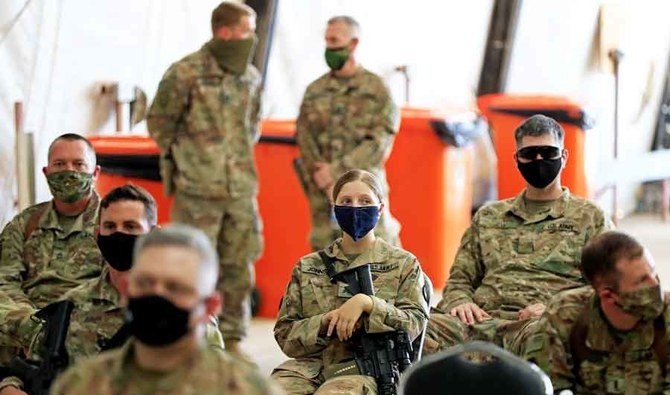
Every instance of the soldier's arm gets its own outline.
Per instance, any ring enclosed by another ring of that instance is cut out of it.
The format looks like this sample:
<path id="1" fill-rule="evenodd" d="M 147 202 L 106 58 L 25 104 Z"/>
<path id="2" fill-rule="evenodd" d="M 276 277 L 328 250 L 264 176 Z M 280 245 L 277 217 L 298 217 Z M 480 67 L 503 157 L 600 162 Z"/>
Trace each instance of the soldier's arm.
<path id="1" fill-rule="evenodd" d="M 173 65 L 166 72 L 159 84 L 156 95 L 152 103 L 147 116 L 147 126 L 150 136 L 155 140 L 161 151 L 165 152 L 169 150 L 177 135 L 184 113 L 187 109 L 189 98 L 189 88 L 188 84 L 183 77 L 179 75 L 177 66 Z"/>
<path id="2" fill-rule="evenodd" d="M 370 125 L 356 131 L 350 131 L 361 139 L 354 150 L 331 162 L 331 173 L 335 179 L 345 172 L 352 169 L 360 169 L 369 170 L 379 167 L 383 167 L 385 161 L 390 153 L 395 135 L 398 129 L 399 121 L 399 116 L 397 107 L 393 101 L 387 89 L 382 84 L 382 88 L 374 100 L 377 104 L 370 115 L 373 120 Z"/>
<path id="3" fill-rule="evenodd" d="M 479 246 L 479 239 L 477 223 L 477 215 L 474 216 L 473 222 L 463 235 L 459 249 L 453 265 L 450 272 L 450 276 L 443 292 L 443 298 L 438 305 L 438 309 L 447 314 L 453 308 L 464 303 L 473 303 L 474 292 L 479 286 L 484 276 L 484 267 Z"/>
<path id="4" fill-rule="evenodd" d="M 412 339 L 419 335 L 423 328 L 425 322 L 428 318 L 429 307 L 423 295 L 423 289 L 425 281 L 419 262 L 414 258 L 410 263 L 403 266 L 395 303 L 391 303 L 372 295 L 373 307 L 369 315 L 363 322 L 368 333 L 378 333 L 399 330 L 406 331 Z"/>
<path id="5" fill-rule="evenodd" d="M 259 83 L 255 90 L 251 100 L 250 125 L 250 136 L 253 142 L 256 143 L 259 141 L 261 134 L 261 127 L 260 125 L 261 113 L 262 93 L 261 84 Z"/>
<path id="6" fill-rule="evenodd" d="M 305 92 L 296 124 L 296 138 L 300 151 L 301 157 L 306 166 L 307 166 L 311 169 L 314 163 L 320 161 L 324 161 L 317 144 L 315 136 L 318 131 L 312 130 L 315 126 L 310 123 L 309 117 L 314 115 L 315 111 L 308 89 L 308 91 Z"/>
<path id="7" fill-rule="evenodd" d="M 573 322 L 562 322 L 557 310 L 561 306 L 553 304 L 549 306 L 546 311 L 540 319 L 534 332 L 527 341 L 522 352 L 522 358 L 535 363 L 545 372 L 549 375 L 553 385 L 555 393 L 565 390 L 574 390 L 576 379 L 572 371 L 572 360 L 569 353 L 569 330 L 572 326 Z"/>
<path id="8" fill-rule="evenodd" d="M 24 219 L 25 215 L 20 214 L 7 224 L 0 235 L 2 249 L 0 257 L 0 292 L 2 292 L 12 300 L 17 303 L 21 303 L 32 307 L 32 303 L 21 287 L 23 281 L 23 277 L 28 270 L 28 266 L 24 260 L 24 229 L 26 225 Z"/>
<path id="9" fill-rule="evenodd" d="M 299 265 L 296 265 L 282 302 L 277 321 L 274 328 L 274 336 L 279 346 L 286 355 L 292 358 L 298 358 L 321 352 L 328 344 L 330 339 L 320 336 L 321 321 L 324 314 L 320 314 L 310 317 L 304 317 L 302 310 L 302 303 L 300 279 Z"/>

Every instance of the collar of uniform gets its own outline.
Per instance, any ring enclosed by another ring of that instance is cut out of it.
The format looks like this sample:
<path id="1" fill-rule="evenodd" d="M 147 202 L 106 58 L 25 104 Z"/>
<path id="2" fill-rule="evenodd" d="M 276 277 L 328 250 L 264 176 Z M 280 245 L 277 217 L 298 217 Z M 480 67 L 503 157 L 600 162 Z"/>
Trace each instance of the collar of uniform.
<path id="1" fill-rule="evenodd" d="M 527 211 L 525 199 L 526 191 L 525 189 L 512 200 L 511 207 L 507 210 L 514 215 L 523 219 L 525 223 L 532 223 L 539 222 L 549 217 L 551 217 L 555 219 L 563 216 L 568 206 L 570 195 L 570 190 L 566 187 L 562 187 L 562 193 L 550 210 L 547 212 L 543 212 L 536 214 L 531 214 Z"/>
<path id="2" fill-rule="evenodd" d="M 113 285 L 110 278 L 109 265 L 105 264 L 99 277 L 93 280 L 92 289 L 92 297 L 110 304 L 110 310 L 113 309 L 120 308 L 120 294 Z"/>
<path id="3" fill-rule="evenodd" d="M 621 343 L 617 342 L 615 336 L 615 330 L 606 320 L 599 305 L 599 299 L 595 294 L 591 300 L 591 311 L 586 340 L 586 345 L 591 349 L 606 352 L 611 352 L 615 350 L 621 350 L 630 351 L 651 349 L 654 337 L 653 321 L 647 321 L 639 323 L 634 329 L 625 334 Z"/>
<path id="4" fill-rule="evenodd" d="M 328 88 L 333 91 L 344 90 L 349 90 L 353 88 L 358 88 L 361 83 L 361 78 L 364 73 L 364 69 L 362 66 L 358 66 L 355 73 L 350 77 L 336 77 L 332 71 L 331 71 L 329 75 Z"/>
<path id="5" fill-rule="evenodd" d="M 96 221 L 100 198 L 97 192 L 93 191 L 92 196 L 87 206 L 83 212 L 78 215 L 72 227 L 68 233 L 65 233 L 58 219 L 59 217 L 54 205 L 54 200 L 50 201 L 47 209 L 44 215 L 42 215 L 38 224 L 38 228 L 45 229 L 50 229 L 57 230 L 57 237 L 62 239 L 66 238 L 73 233 L 86 231 L 92 235 L 95 230 Z"/>
<path id="6" fill-rule="evenodd" d="M 110 371 L 113 385 L 119 389 L 125 389 L 128 381 L 131 377 L 128 370 L 134 363 L 133 358 L 135 358 L 135 340 L 131 337 L 118 351 L 118 357 L 113 359 Z M 200 346 L 194 354 L 180 366 L 176 367 L 174 370 L 194 368 L 193 367 L 197 362 L 199 357 L 204 354 L 206 358 L 207 350 Z"/>
<path id="7" fill-rule="evenodd" d="M 387 261 L 389 257 L 389 253 L 386 242 L 382 238 L 377 237 L 372 248 L 365 251 L 358 256 L 352 261 L 349 260 L 341 248 L 342 237 L 336 240 L 328 247 L 324 250 L 327 256 L 338 260 L 340 266 L 338 272 L 342 270 L 349 269 L 365 265 L 371 263 L 378 263 Z"/>

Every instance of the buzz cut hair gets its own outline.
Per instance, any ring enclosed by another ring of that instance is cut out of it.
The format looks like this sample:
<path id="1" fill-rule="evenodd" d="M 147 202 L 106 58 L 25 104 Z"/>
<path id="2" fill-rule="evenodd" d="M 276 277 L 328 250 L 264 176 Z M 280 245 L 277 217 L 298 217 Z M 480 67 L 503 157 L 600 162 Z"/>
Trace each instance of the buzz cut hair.
<path id="1" fill-rule="evenodd" d="M 48 150 L 48 162 L 50 162 L 51 157 L 53 148 L 56 143 L 60 141 L 65 141 L 72 142 L 81 141 L 86 144 L 87 150 L 88 155 L 93 167 L 95 167 L 97 161 L 95 149 L 90 141 L 85 137 L 75 133 L 66 133 L 59 136 L 50 143 Z"/>
<path id="2" fill-rule="evenodd" d="M 564 129 L 559 123 L 552 118 L 539 114 L 532 116 L 524 121 L 523 123 L 516 128 L 514 135 L 517 148 L 521 146 L 523 137 L 528 136 L 538 136 L 551 135 L 555 141 L 562 148 L 564 145 Z"/>
<path id="3" fill-rule="evenodd" d="M 360 34 L 360 25 L 353 17 L 346 15 L 340 15 L 332 17 L 327 21 L 327 25 L 331 25 L 338 22 L 342 22 L 347 26 L 352 38 L 358 38 Z"/>
<path id="4" fill-rule="evenodd" d="M 133 254 L 133 261 L 136 261 L 138 256 L 146 249 L 150 247 L 180 247 L 189 249 L 194 251 L 199 255 L 200 259 L 197 288 L 202 296 L 209 295 L 216 291 L 216 284 L 218 279 L 219 271 L 218 255 L 206 234 L 201 230 L 185 224 L 174 223 L 162 228 L 154 228 L 150 232 L 139 237 L 135 246 Z"/>
<path id="5" fill-rule="evenodd" d="M 157 205 L 155 200 L 151 194 L 145 189 L 139 186 L 138 186 L 131 183 L 115 188 L 108 193 L 100 202 L 100 209 L 107 209 L 113 203 L 121 201 L 136 201 L 142 203 L 144 207 L 144 215 L 150 227 L 155 227 L 157 223 Z"/>
<path id="6" fill-rule="evenodd" d="M 232 27 L 238 24 L 242 17 L 246 16 L 256 18 L 256 13 L 252 8 L 245 4 L 237 1 L 224 1 L 217 6 L 213 11 L 211 17 L 211 25 L 212 33 L 215 35 L 219 28 L 224 26 L 228 27 Z"/>

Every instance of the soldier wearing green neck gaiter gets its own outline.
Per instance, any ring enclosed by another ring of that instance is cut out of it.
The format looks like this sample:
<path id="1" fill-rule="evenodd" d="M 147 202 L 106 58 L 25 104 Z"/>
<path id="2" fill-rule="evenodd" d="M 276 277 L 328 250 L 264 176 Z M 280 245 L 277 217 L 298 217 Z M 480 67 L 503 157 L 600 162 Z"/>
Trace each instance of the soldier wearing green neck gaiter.
<path id="1" fill-rule="evenodd" d="M 259 136 L 259 118 L 261 79 L 258 70 L 250 64 L 256 44 L 256 14 L 251 8 L 239 2 L 224 1 L 211 13 L 212 38 L 200 49 L 172 65 L 163 77 L 148 115 L 148 130 L 161 150 L 161 173 L 166 193 L 175 195 L 170 220 L 191 225 L 204 231 L 218 249 L 221 276 L 218 285 L 224 301 L 220 327 L 227 351 L 238 352 L 238 343 L 246 334 L 250 316 L 249 296 L 254 283 L 253 264 L 262 250 L 261 224 L 256 201 L 258 186 L 253 150 Z"/>

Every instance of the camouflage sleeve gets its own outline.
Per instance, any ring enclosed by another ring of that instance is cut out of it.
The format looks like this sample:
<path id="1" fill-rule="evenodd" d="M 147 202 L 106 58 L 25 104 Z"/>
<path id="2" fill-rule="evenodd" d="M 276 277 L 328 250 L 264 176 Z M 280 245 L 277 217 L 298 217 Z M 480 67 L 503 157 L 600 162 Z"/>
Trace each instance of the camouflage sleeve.
<path id="1" fill-rule="evenodd" d="M 256 89 L 252 98 L 250 116 L 250 136 L 253 142 L 256 143 L 259 141 L 261 134 L 261 126 L 260 121 L 261 117 L 261 113 L 262 91 L 260 83 L 257 89 Z"/>
<path id="2" fill-rule="evenodd" d="M 4 292 L 9 298 L 15 302 L 19 302 L 32 306 L 32 303 L 21 287 L 24 275 L 29 270 L 23 259 L 24 235 L 24 229 L 26 225 L 24 219 L 25 215 L 20 214 L 7 224 L 0 235 L 2 249 L 0 259 L 0 292 Z"/>
<path id="3" fill-rule="evenodd" d="M 572 363 L 569 351 L 569 332 L 575 322 L 571 321 L 567 322 L 559 316 L 558 311 L 562 306 L 553 302 L 553 306 L 548 306 L 546 311 L 539 320 L 534 332 L 528 339 L 522 351 L 522 357 L 536 364 L 549 375 L 556 393 L 562 390 L 574 390 L 575 377 L 572 372 Z"/>
<path id="4" fill-rule="evenodd" d="M 331 162 L 331 172 L 334 179 L 336 179 L 347 171 L 353 169 L 373 170 L 375 168 L 384 166 L 384 162 L 390 153 L 395 135 L 398 129 L 399 121 L 399 116 L 397 107 L 390 96 L 388 91 L 385 87 L 380 96 L 374 99 L 378 105 L 374 107 L 373 116 L 373 122 L 369 127 L 357 131 L 353 131 L 360 141 L 356 148 L 340 158 Z"/>
<path id="5" fill-rule="evenodd" d="M 42 330 L 42 324 L 39 319 L 32 316 L 37 310 L 31 305 L 19 302 L 15 302 L 4 293 L 0 293 L 0 346 L 19 347 L 25 349 L 33 349 Z"/>
<path id="6" fill-rule="evenodd" d="M 64 395 L 76 393 L 87 393 L 83 389 L 90 384 L 85 369 L 82 369 L 82 364 L 78 363 L 70 367 L 57 377 L 50 390 L 50 395 Z"/>
<path id="7" fill-rule="evenodd" d="M 319 336 L 321 321 L 323 314 L 319 314 L 311 317 L 304 317 L 302 310 L 302 300 L 300 278 L 300 264 L 298 263 L 294 269 L 285 294 L 283 298 L 277 321 L 274 328 L 274 336 L 279 346 L 286 355 L 292 358 L 299 358 L 320 352 L 326 347 L 329 340 Z"/>
<path id="8" fill-rule="evenodd" d="M 189 88 L 187 83 L 179 75 L 177 66 L 173 65 L 166 72 L 159 84 L 157 92 L 149 110 L 147 117 L 147 126 L 149 134 L 156 142 L 160 149 L 164 152 L 169 150 L 175 139 L 184 113 L 188 105 L 189 95 Z"/>
<path id="9" fill-rule="evenodd" d="M 484 268 L 479 246 L 479 242 L 478 231 L 476 222 L 477 214 L 473 222 L 463 235 L 460 246 L 453 265 L 451 269 L 449 279 L 443 292 L 443 298 L 438 305 L 438 309 L 447 314 L 453 308 L 464 303 L 473 302 L 474 292 L 481 283 L 484 275 Z"/>
<path id="10" fill-rule="evenodd" d="M 310 116 L 314 111 L 308 88 L 303 98 L 296 124 L 296 138 L 302 160 L 307 167 L 311 169 L 315 161 L 324 161 L 317 144 L 315 137 L 317 131 L 312 130 L 313 126 L 309 120 Z"/>
<path id="11" fill-rule="evenodd" d="M 402 270 L 399 289 L 394 304 L 372 295 L 373 305 L 371 312 L 364 322 L 367 333 L 379 333 L 397 330 L 406 331 L 412 339 L 419 335 L 428 317 L 429 307 L 423 296 L 424 276 L 418 261 L 414 258 L 411 263 L 406 265 Z"/>

